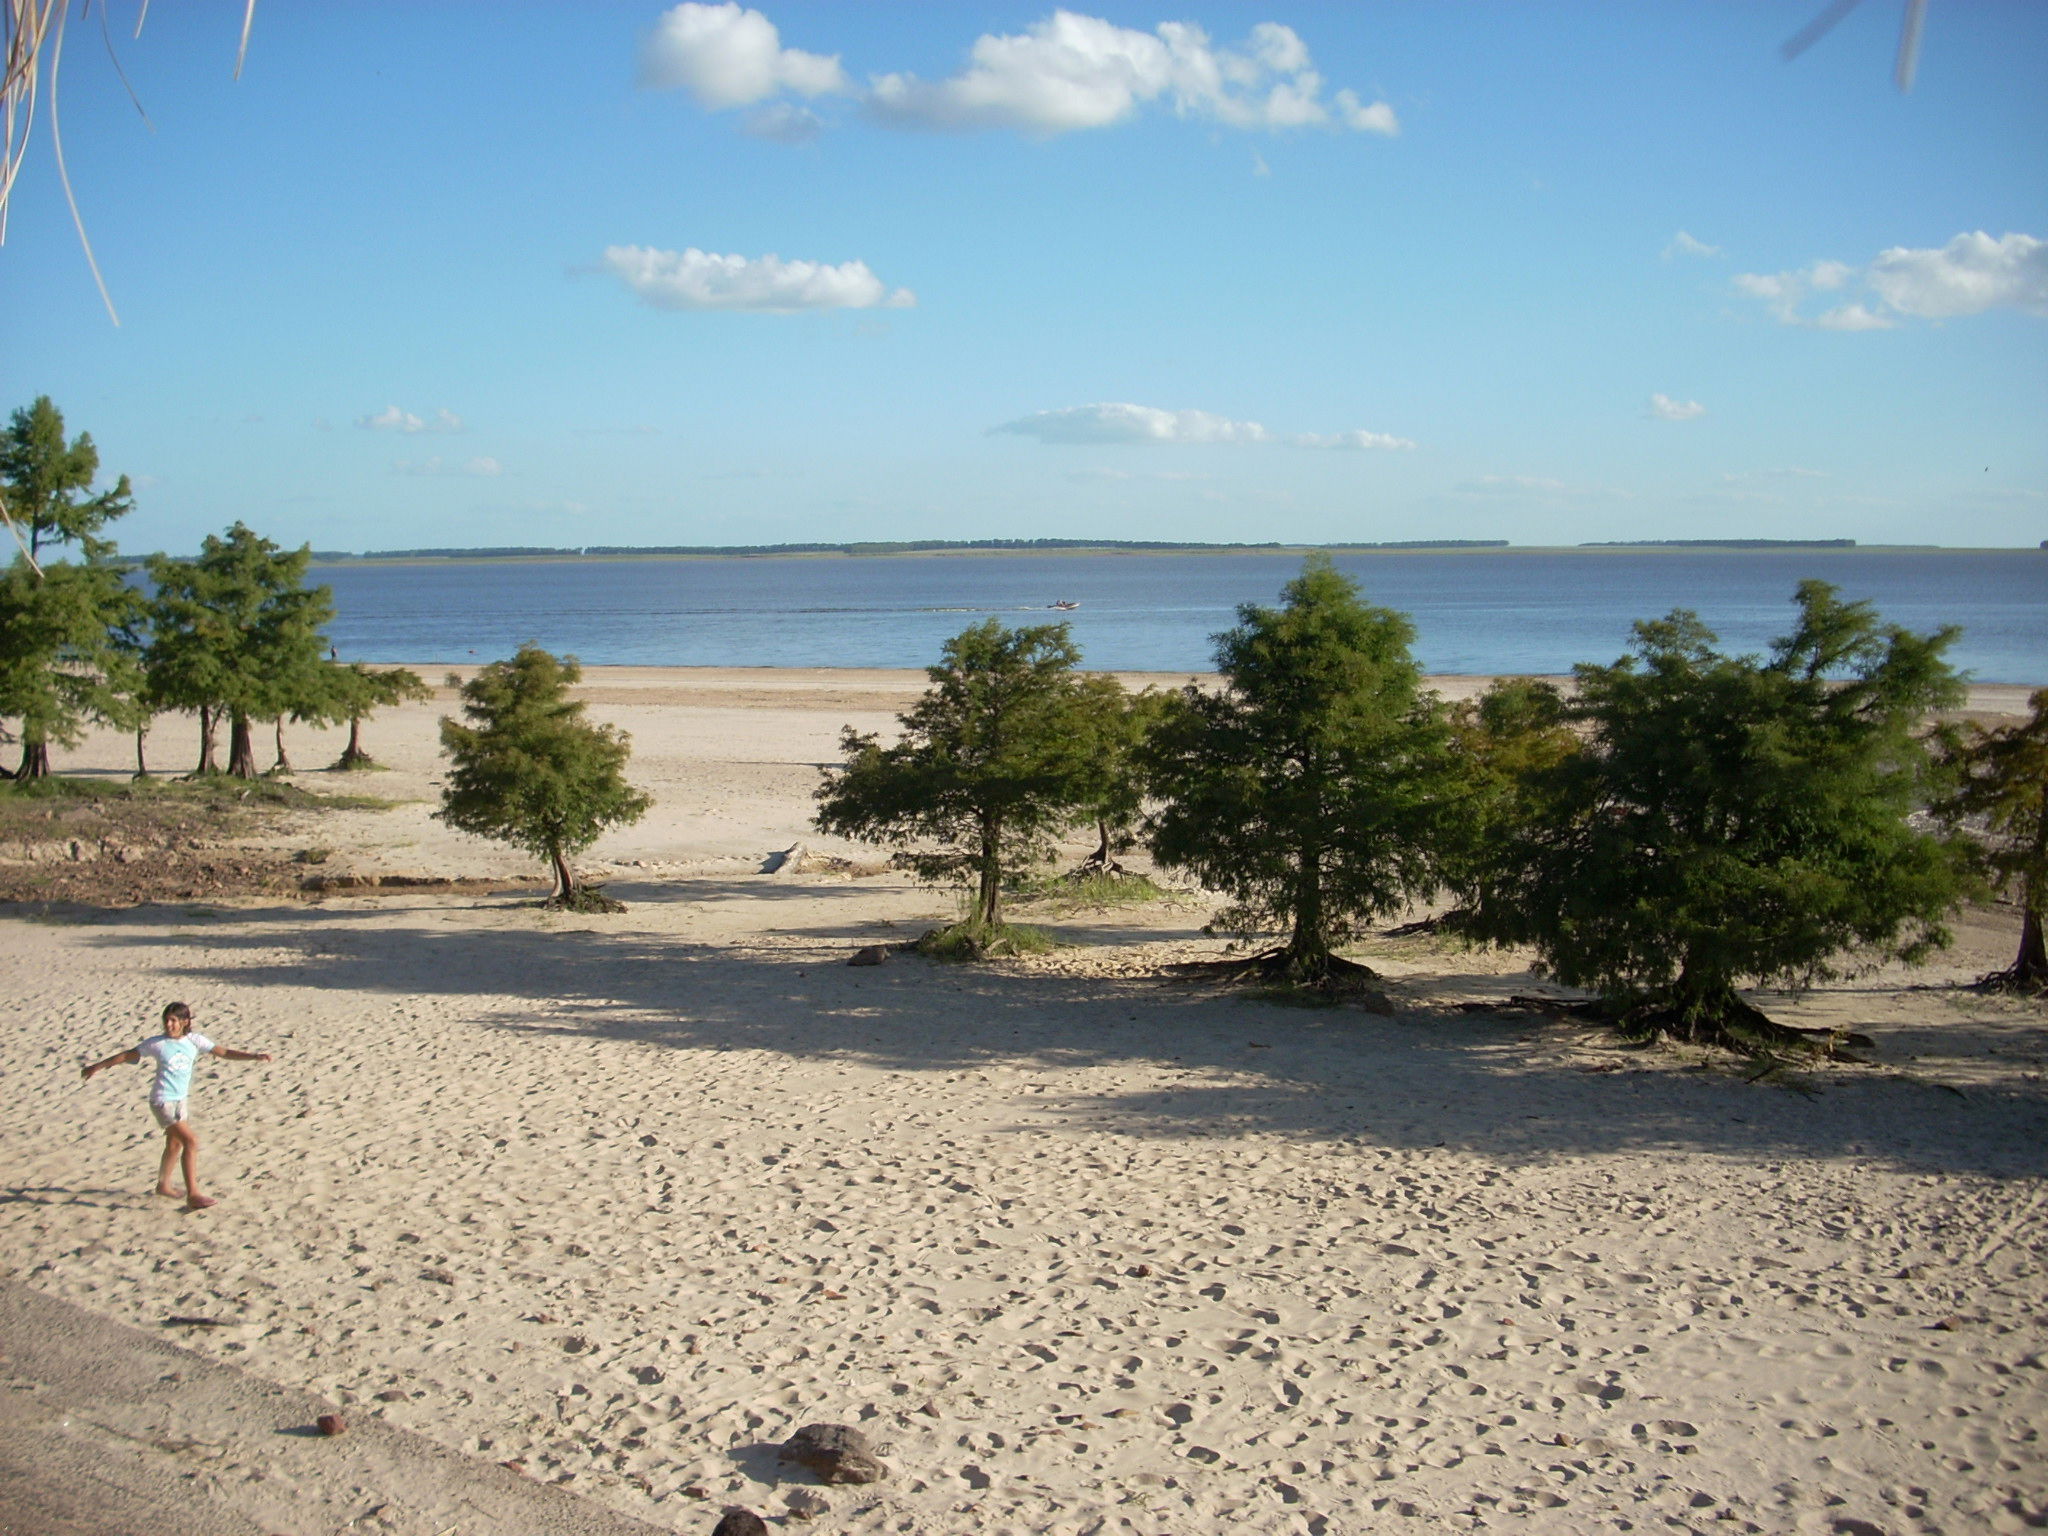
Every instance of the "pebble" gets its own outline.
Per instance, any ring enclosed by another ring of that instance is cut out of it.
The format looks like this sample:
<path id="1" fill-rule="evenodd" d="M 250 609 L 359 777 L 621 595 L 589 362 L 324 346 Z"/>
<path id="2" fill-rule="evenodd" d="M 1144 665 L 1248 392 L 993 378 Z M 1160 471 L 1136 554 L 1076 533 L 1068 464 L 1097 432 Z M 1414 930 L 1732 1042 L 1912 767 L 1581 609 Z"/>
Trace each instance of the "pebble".
<path id="1" fill-rule="evenodd" d="M 793 1517 L 800 1520 L 811 1520 L 828 1513 L 832 1507 L 829 1500 L 815 1490 L 808 1488 L 798 1488 L 790 1491 L 785 1497 L 785 1502 Z"/>

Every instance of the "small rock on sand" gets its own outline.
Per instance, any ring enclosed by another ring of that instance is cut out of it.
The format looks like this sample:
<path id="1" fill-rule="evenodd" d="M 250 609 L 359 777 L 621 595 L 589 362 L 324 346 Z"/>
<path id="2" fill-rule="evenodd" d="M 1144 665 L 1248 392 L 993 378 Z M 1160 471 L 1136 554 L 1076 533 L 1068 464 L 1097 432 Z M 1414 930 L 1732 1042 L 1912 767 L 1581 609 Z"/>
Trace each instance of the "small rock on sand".
<path id="1" fill-rule="evenodd" d="M 887 947 L 882 945 L 870 945 L 857 950 L 847 963 L 851 966 L 878 966 L 886 963 Z"/>
<path id="2" fill-rule="evenodd" d="M 803 1465 L 826 1483 L 866 1483 L 878 1481 L 887 1475 L 887 1468 L 876 1456 L 865 1434 L 853 1426 L 821 1423 L 804 1426 L 781 1446 L 780 1458 Z"/>
<path id="3" fill-rule="evenodd" d="M 785 1497 L 785 1503 L 794 1518 L 806 1521 L 817 1518 L 829 1512 L 831 1508 L 830 1501 L 813 1489 L 800 1488 L 790 1491 Z"/>

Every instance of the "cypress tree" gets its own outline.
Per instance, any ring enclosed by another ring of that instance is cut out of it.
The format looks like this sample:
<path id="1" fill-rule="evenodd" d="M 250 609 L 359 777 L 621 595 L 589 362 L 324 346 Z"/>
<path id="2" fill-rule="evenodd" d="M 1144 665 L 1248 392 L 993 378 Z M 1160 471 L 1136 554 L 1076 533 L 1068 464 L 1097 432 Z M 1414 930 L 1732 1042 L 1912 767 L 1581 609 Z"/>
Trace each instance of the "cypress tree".
<path id="1" fill-rule="evenodd" d="M 549 904 L 576 910 L 617 910 L 619 904 L 581 885 L 569 859 L 593 844 L 606 828 L 638 821 L 652 802 L 626 782 L 623 771 L 630 754 L 629 737 L 612 727 L 592 725 L 583 719 L 583 704 L 566 696 L 582 672 L 574 657 L 559 658 L 529 643 L 510 660 L 486 665 L 467 685 L 451 673 L 448 686 L 460 688 L 465 722 L 443 718 L 439 734 L 451 764 L 437 817 L 458 830 L 510 843 L 548 862 L 556 884 Z"/>
<path id="2" fill-rule="evenodd" d="M 1216 693 L 1189 686 L 1174 701 L 1143 747 L 1147 787 L 1162 803 L 1151 822 L 1152 849 L 1162 864 L 1189 870 L 1233 900 L 1215 924 L 1240 935 L 1284 930 L 1286 941 L 1252 962 L 1260 971 L 1292 984 L 1326 988 L 1372 972 L 1332 952 L 1363 920 L 1388 914 L 1436 884 L 1430 849 L 1441 806 L 1446 737 L 1441 707 L 1424 689 L 1410 650 L 1414 627 L 1405 615 L 1363 602 L 1355 583 L 1317 554 L 1284 590 L 1281 607 L 1242 606 L 1237 627 L 1217 637 L 1216 659 L 1225 687 Z"/>

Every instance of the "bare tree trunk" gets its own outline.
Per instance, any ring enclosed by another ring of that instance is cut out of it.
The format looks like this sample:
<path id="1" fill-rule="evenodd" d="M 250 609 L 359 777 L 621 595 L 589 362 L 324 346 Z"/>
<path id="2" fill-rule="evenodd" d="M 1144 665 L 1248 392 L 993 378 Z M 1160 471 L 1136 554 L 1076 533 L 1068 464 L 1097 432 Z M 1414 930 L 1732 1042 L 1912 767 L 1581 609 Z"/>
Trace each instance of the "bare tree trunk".
<path id="1" fill-rule="evenodd" d="M 352 716 L 349 723 L 350 728 L 348 743 L 337 765 L 340 769 L 349 770 L 370 766 L 373 759 L 360 747 L 360 736 L 361 716 Z"/>
<path id="2" fill-rule="evenodd" d="M 217 721 L 213 708 L 209 705 L 201 705 L 199 710 L 200 726 L 200 757 L 194 773 L 206 774 L 218 771 L 215 756 L 215 737 Z"/>
<path id="3" fill-rule="evenodd" d="M 280 714 L 274 724 L 276 760 L 271 771 L 274 774 L 288 774 L 293 771 L 286 750 L 283 732 L 283 718 Z"/>
<path id="4" fill-rule="evenodd" d="M 549 854 L 552 863 L 555 881 L 555 890 L 551 899 L 554 904 L 566 907 L 573 906 L 577 896 L 577 884 L 573 870 L 560 849 L 550 849 Z"/>
<path id="5" fill-rule="evenodd" d="M 1298 853 L 1293 926 L 1286 952 L 1289 971 L 1302 982 L 1319 983 L 1327 979 L 1330 970 L 1328 938 L 1324 928 L 1320 848 L 1308 845 Z"/>
<path id="6" fill-rule="evenodd" d="M 1082 862 L 1080 869 L 1095 869 L 1105 873 L 1111 872 L 1115 864 L 1110 824 L 1106 818 L 1097 817 L 1098 848 Z"/>
<path id="7" fill-rule="evenodd" d="M 146 760 L 146 741 L 149 729 L 147 722 L 137 725 L 135 732 L 136 771 L 134 777 L 138 779 L 145 779 L 150 776 Z"/>
<path id="8" fill-rule="evenodd" d="M 2020 943 L 2017 957 L 2008 975 L 2014 985 L 2034 989 L 2048 987 L 2048 945 L 2044 945 L 2044 936 L 2042 914 L 2038 908 L 2030 904 L 2024 913 Z"/>
<path id="9" fill-rule="evenodd" d="M 2022 878 L 2020 895 L 2023 912 L 2022 932 L 2018 954 L 2011 972 L 2015 986 L 2034 990 L 2048 988 L 2048 948 L 2044 948 L 2043 921 L 2044 897 L 2048 897 L 2038 876 L 2048 850 L 2048 788 L 2043 789 L 2043 805 L 2038 812 L 2031 871 Z"/>
<path id="10" fill-rule="evenodd" d="M 234 712 L 230 717 L 230 734 L 228 774 L 233 777 L 253 780 L 257 775 L 254 760 L 251 724 L 247 716 Z"/>
<path id="11" fill-rule="evenodd" d="M 21 761 L 13 776 L 21 782 L 50 777 L 51 771 L 47 740 L 30 739 L 25 732 L 22 745 L 23 749 Z"/>
<path id="12" fill-rule="evenodd" d="M 978 886 L 972 923 L 976 926 L 993 929 L 1000 924 L 1000 845 L 1001 823 L 998 817 L 986 816 L 982 820 Z"/>

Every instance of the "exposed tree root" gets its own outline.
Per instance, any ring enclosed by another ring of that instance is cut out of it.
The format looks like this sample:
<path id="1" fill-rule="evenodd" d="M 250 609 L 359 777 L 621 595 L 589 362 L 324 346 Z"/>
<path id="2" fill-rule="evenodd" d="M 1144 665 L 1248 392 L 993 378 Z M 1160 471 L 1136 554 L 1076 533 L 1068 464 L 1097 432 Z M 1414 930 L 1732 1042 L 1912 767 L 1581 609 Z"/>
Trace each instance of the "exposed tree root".
<path id="1" fill-rule="evenodd" d="M 1339 995 L 1372 991 L 1381 978 L 1370 966 L 1334 955 L 1296 956 L 1284 945 L 1247 956 L 1233 956 L 1211 961 L 1184 962 L 1170 968 L 1176 973 L 1192 977 L 1208 977 L 1227 982 L 1254 982 Z"/>
<path id="2" fill-rule="evenodd" d="M 1105 849 L 1099 848 L 1077 864 L 1069 874 L 1069 878 L 1080 878 L 1092 875 L 1106 875 L 1121 878 L 1142 878 L 1137 872 L 1124 865 Z"/>
<path id="3" fill-rule="evenodd" d="M 2048 971 L 2016 963 L 2011 966 L 1982 976 L 1970 985 L 1970 990 L 1982 992 L 2001 992 L 2032 996 L 2048 995 Z"/>
<path id="4" fill-rule="evenodd" d="M 585 913 L 619 913 L 627 910 L 626 904 L 605 894 L 601 888 L 588 885 L 580 885 L 565 895 L 558 894 L 549 897 L 542 905 L 545 909 Z"/>
<path id="5" fill-rule="evenodd" d="M 1399 938 L 1441 934 L 1455 934 L 1461 932 L 1470 919 L 1471 913 L 1465 908 L 1455 908 L 1448 911 L 1382 930 L 1380 937 Z"/>
<path id="6" fill-rule="evenodd" d="M 1626 1003 L 1516 995 L 1499 1005 L 1467 1005 L 1475 1008 L 1542 1012 L 1612 1028 L 1629 1040 L 1649 1043 L 1660 1036 L 1769 1061 L 1783 1054 L 1833 1059 L 1860 1064 L 1860 1059 L 1846 1054 L 1849 1049 L 1874 1049 L 1874 1040 L 1859 1032 L 1806 1028 L 1779 1023 L 1732 992 L 1685 1008 L 1667 997 L 1653 997 Z"/>

